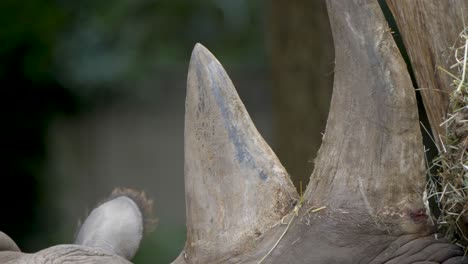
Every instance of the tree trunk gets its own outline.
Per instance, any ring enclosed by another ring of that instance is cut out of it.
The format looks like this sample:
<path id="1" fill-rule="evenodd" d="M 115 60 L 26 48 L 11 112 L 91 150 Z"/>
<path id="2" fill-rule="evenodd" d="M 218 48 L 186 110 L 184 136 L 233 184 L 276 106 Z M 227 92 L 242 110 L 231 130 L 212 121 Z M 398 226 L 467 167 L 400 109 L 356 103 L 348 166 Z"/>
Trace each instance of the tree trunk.
<path id="1" fill-rule="evenodd" d="M 326 7 L 324 0 L 310 1 L 305 0 L 283 1 L 277 0 L 271 2 L 270 6 L 268 29 L 271 48 L 272 78 L 274 122 L 274 143 L 277 153 L 298 189 L 300 181 L 306 187 L 313 168 L 313 161 L 320 146 L 325 127 L 331 96 L 334 61 L 333 50 L 333 45 Z"/>

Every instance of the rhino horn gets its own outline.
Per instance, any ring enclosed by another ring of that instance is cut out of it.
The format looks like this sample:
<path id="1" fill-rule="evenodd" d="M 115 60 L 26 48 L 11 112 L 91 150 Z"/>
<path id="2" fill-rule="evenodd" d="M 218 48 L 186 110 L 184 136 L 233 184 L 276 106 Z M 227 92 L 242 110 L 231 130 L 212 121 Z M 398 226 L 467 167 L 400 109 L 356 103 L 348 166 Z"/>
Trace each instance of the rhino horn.
<path id="1" fill-rule="evenodd" d="M 356 212 L 362 212 L 384 222 L 394 224 L 391 232 L 415 232 L 419 226 L 409 225 L 418 217 L 425 218 L 425 209 L 422 198 L 425 184 L 423 150 L 415 93 L 407 68 L 394 41 L 389 28 L 377 1 L 369 1 L 361 6 L 357 1 L 339 1 L 329 0 L 327 4 L 335 46 L 335 71 L 333 93 L 326 129 L 321 146 L 305 197 L 307 202 L 314 205 L 324 205 L 332 209 L 340 209 Z"/>
<path id="2" fill-rule="evenodd" d="M 186 101 L 184 146 L 185 158 L 185 181 L 187 228 L 187 241 L 184 254 L 195 262 L 203 263 L 209 260 L 224 259 L 231 253 L 237 252 L 248 243 L 268 229 L 290 211 L 298 197 L 297 193 L 286 171 L 274 153 L 258 132 L 239 97 L 229 77 L 217 59 L 202 44 L 196 44 L 192 54 L 188 73 Z"/>

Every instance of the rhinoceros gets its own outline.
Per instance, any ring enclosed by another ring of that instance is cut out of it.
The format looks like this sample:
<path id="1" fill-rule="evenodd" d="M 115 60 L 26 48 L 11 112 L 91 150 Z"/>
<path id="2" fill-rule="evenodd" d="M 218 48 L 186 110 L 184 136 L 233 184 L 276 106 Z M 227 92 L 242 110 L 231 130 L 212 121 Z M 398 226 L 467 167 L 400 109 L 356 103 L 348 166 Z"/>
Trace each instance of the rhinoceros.
<path id="1" fill-rule="evenodd" d="M 304 193 L 298 193 L 281 163 L 254 126 L 229 77 L 217 59 L 202 44 L 196 44 L 191 57 L 188 73 L 185 120 L 185 180 L 187 239 L 183 250 L 173 264 L 203 263 L 396 263 L 468 263 L 462 249 L 437 234 L 425 198 L 425 177 L 424 154 L 414 89 L 405 63 L 394 41 L 377 1 L 365 0 L 328 0 L 327 5 L 333 34 L 336 58 L 333 93 L 326 129 L 309 183 Z M 145 199 L 131 191 L 120 191 L 94 209 L 81 227 L 73 244 L 56 246 L 31 254 L 22 253 L 7 234 L 0 233 L 0 263 L 36 264 L 51 263 L 129 263 L 137 250 L 144 231 Z M 419 15 L 418 8 L 433 8 L 444 1 L 389 1 L 394 9 L 404 16 L 412 12 Z"/>

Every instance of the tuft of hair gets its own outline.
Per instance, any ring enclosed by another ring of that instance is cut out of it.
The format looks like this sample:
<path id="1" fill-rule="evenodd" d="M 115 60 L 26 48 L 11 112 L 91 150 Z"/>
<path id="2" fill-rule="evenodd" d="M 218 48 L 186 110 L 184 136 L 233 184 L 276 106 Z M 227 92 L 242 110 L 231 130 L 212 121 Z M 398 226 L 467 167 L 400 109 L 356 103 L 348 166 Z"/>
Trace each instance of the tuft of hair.
<path id="1" fill-rule="evenodd" d="M 119 187 L 114 189 L 109 197 L 106 201 L 107 201 L 123 196 L 127 197 L 133 200 L 140 210 L 142 214 L 143 218 L 143 227 L 144 235 L 154 231 L 157 225 L 158 221 L 154 214 L 153 201 L 147 197 L 144 191 L 139 191 L 129 188 Z"/>

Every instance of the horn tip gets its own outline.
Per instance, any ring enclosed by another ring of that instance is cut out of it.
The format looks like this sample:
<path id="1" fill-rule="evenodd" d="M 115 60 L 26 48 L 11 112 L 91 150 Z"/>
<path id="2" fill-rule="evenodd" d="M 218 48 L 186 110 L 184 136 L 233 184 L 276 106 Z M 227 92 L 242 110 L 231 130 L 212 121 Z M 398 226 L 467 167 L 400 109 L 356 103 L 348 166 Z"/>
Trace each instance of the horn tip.
<path id="1" fill-rule="evenodd" d="M 191 57 L 191 63 L 202 61 L 208 62 L 209 61 L 217 61 L 216 57 L 204 46 L 200 43 L 196 43 L 193 49 Z"/>
<path id="2" fill-rule="evenodd" d="M 197 42 L 194 47 L 192 52 L 192 56 L 193 54 L 206 53 L 210 53 L 206 47 L 202 44 Z"/>

